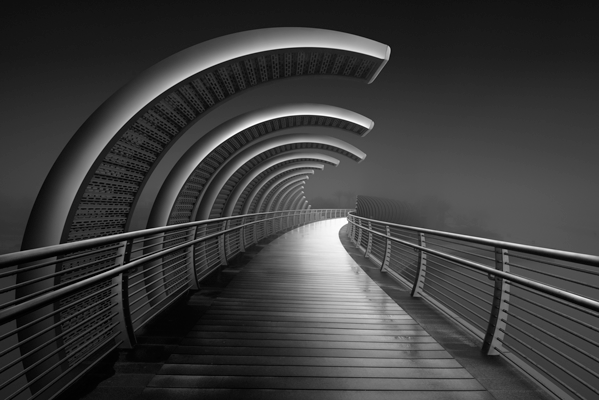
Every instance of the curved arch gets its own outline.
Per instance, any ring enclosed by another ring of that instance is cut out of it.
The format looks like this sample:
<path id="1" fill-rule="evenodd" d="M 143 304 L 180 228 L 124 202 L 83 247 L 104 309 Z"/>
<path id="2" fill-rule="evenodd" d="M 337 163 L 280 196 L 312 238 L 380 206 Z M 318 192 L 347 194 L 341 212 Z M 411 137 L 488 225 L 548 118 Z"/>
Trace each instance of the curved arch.
<path id="1" fill-rule="evenodd" d="M 287 191 L 285 193 L 281 193 L 277 202 L 271 211 L 280 211 L 285 210 L 285 208 L 289 202 L 290 199 L 300 193 L 303 195 L 304 193 L 303 189 L 305 188 L 305 184 L 295 188 L 295 190 L 291 188 Z"/>
<path id="2" fill-rule="evenodd" d="M 272 207 L 273 203 L 282 190 L 290 184 L 289 180 L 283 180 L 270 186 L 262 193 L 261 197 L 257 200 L 256 207 L 254 212 L 259 213 L 263 212 L 276 211 Z"/>
<path id="3" fill-rule="evenodd" d="M 275 170 L 270 175 L 263 179 L 261 183 L 265 183 L 262 187 L 267 183 L 269 188 L 274 187 L 279 184 L 289 179 L 300 176 L 309 174 L 312 175 L 316 172 L 312 169 L 293 168 L 289 172 L 285 173 L 281 173 Z M 229 216 L 224 214 L 223 216 Z M 240 184 L 238 187 L 242 185 Z"/>
<path id="4" fill-rule="evenodd" d="M 113 201 L 112 214 L 129 216 L 130 209 L 157 162 L 180 135 L 210 110 L 232 96 L 264 83 L 292 77 L 319 76 L 353 77 L 370 83 L 374 80 L 389 58 L 390 50 L 388 46 L 359 36 L 317 28 L 269 28 L 236 33 L 213 39 L 181 51 L 152 66 L 120 89 L 100 106 L 77 131 L 52 168 L 41 189 L 31 214 L 23 243 L 23 249 L 52 245 L 67 240 L 76 240 L 125 230 L 126 221 L 117 226 L 93 225 L 92 221 L 76 223 L 78 219 L 97 220 L 102 218 L 99 208 L 92 207 L 100 199 Z"/>
<path id="5" fill-rule="evenodd" d="M 277 188 L 273 190 L 272 194 L 268 203 L 263 212 L 277 211 L 278 201 L 276 204 L 274 200 L 280 200 L 281 193 L 289 187 L 295 185 L 299 182 L 301 185 L 305 185 L 306 181 L 310 178 L 306 175 L 303 176 L 291 178 L 279 184 Z"/>
<path id="6" fill-rule="evenodd" d="M 327 159 L 330 165 L 337 167 L 340 161 L 326 154 L 316 153 L 290 152 L 288 153 L 284 153 L 265 161 L 258 166 L 256 166 L 248 176 L 252 175 L 254 171 L 259 171 L 263 165 L 266 169 L 272 165 L 281 164 L 286 161 L 291 157 L 308 158 L 312 158 L 316 160 L 322 160 Z M 260 191 L 264 189 L 264 185 L 269 181 L 263 180 L 255 186 L 248 195 L 242 206 L 241 214 L 246 214 L 252 212 L 256 212 L 255 208 L 252 210 L 252 204 L 256 201 L 256 197 L 261 197 Z M 237 190 L 241 185 L 241 182 L 233 192 L 230 197 L 227 204 L 234 202 L 234 200 Z M 226 205 L 225 210 L 225 216 L 229 209 Z M 282 166 L 282 170 L 288 168 L 287 166 Z M 307 156 L 303 156 L 304 153 Z M 236 200 L 237 203 L 240 200 Z"/>
<path id="7" fill-rule="evenodd" d="M 298 196 L 292 203 L 290 208 L 291 210 L 295 210 L 299 209 L 300 203 L 303 198 L 305 199 L 305 197 L 303 194 L 302 196 Z"/>
<path id="8" fill-rule="evenodd" d="M 334 151 L 360 163 L 367 155 L 354 146 L 339 139 L 322 135 L 306 134 L 290 134 L 261 140 L 257 141 L 224 164 L 219 171 L 212 176 L 206 187 L 199 196 L 193 211 L 193 220 L 202 220 L 210 218 L 210 212 L 219 194 L 232 175 L 247 162 L 258 156 L 262 153 L 278 151 L 294 150 L 298 148 L 316 148 Z"/>
<path id="9" fill-rule="evenodd" d="M 290 207 L 288 208 L 291 210 L 296 210 L 299 208 L 299 204 L 303 197 L 304 199 L 305 197 L 305 196 L 302 192 L 302 194 L 295 197 L 291 203 Z"/>
<path id="10" fill-rule="evenodd" d="M 278 200 L 276 206 L 270 211 L 281 211 L 283 210 L 282 206 L 286 205 L 292 197 L 293 198 L 299 195 L 303 195 L 305 186 L 303 185 L 296 185 L 298 186 L 291 187 L 281 193 Z"/>
<path id="11" fill-rule="evenodd" d="M 298 103 L 265 108 L 249 112 L 230 119 L 212 130 L 196 141 L 178 161 L 165 180 L 154 202 L 147 226 L 152 227 L 188 222 L 192 219 L 191 210 L 186 206 L 195 201 L 212 175 L 229 159 L 237 154 L 256 140 L 267 135 L 273 134 L 281 130 L 297 127 L 317 126 L 341 129 L 360 136 L 366 135 L 374 125 L 373 121 L 361 115 L 348 110 L 332 106 L 320 104 Z"/>
<path id="12" fill-rule="evenodd" d="M 307 198 L 302 204 L 301 208 L 299 209 L 304 210 L 308 207 L 309 202 L 308 204 Z"/>
<path id="13" fill-rule="evenodd" d="M 264 175 L 263 172 L 269 168 L 262 164 L 255 168 L 242 179 L 231 194 L 228 199 L 223 212 L 223 216 L 230 216 L 234 214 L 239 214 L 239 211 L 244 207 L 247 202 L 251 202 L 249 195 L 255 190 L 259 190 L 267 184 L 272 184 L 279 179 L 282 179 L 284 175 L 295 173 L 303 173 L 300 171 L 311 171 L 313 175 L 316 169 L 323 170 L 325 165 L 312 162 L 297 162 L 290 165 L 280 165 L 280 163 L 274 164 L 277 167 Z M 239 199 L 243 195 L 243 199 Z"/>

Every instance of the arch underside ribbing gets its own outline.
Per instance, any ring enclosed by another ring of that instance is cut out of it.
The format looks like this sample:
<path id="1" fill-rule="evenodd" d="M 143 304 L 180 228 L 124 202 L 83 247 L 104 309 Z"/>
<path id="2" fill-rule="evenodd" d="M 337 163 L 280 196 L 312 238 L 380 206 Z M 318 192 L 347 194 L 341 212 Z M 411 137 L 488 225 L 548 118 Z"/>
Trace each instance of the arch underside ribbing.
<path id="1" fill-rule="evenodd" d="M 301 168 L 295 169 L 285 173 L 277 174 L 273 174 L 274 176 L 268 178 L 268 181 L 263 183 L 262 187 L 257 190 L 254 197 L 251 201 L 255 205 L 260 202 L 260 199 L 265 196 L 272 190 L 282 183 L 289 179 L 302 175 L 310 174 L 314 174 L 314 171 Z M 250 207 L 252 213 L 258 211 L 254 211 L 250 203 Z"/>
<path id="2" fill-rule="evenodd" d="M 302 163 L 295 168 L 280 166 L 265 174 L 264 172 L 259 174 L 254 178 L 244 187 L 242 192 L 238 199 L 236 200 L 232 211 L 228 212 L 226 209 L 224 216 L 237 215 L 241 214 L 242 208 L 245 204 L 246 201 L 250 202 L 250 207 L 255 198 L 261 192 L 263 187 L 267 189 L 281 180 L 292 176 L 296 176 L 300 174 L 313 174 L 315 173 L 314 169 L 322 170 L 325 166 L 319 167 L 321 168 L 307 169 L 310 164 Z M 253 192 L 254 196 L 250 199 Z M 233 199 L 229 199 L 230 203 Z"/>
<path id="3" fill-rule="evenodd" d="M 271 186 L 264 194 L 261 199 L 257 202 L 256 207 L 256 213 L 264 212 L 273 211 L 272 206 L 274 203 L 275 199 L 280 192 L 282 190 L 287 187 L 292 183 L 297 182 L 297 180 L 285 179 L 276 184 Z"/>
<path id="4" fill-rule="evenodd" d="M 230 195 L 241 179 L 254 168 L 261 163 L 271 158 L 287 152 L 291 152 L 299 150 L 321 150 L 334 152 L 345 156 L 356 161 L 361 160 L 353 154 L 345 150 L 338 147 L 319 143 L 303 143 L 296 143 L 285 145 L 275 147 L 263 152 L 247 161 L 228 178 L 216 197 L 210 208 L 210 213 L 206 216 L 198 214 L 197 218 L 203 219 L 206 218 L 217 218 L 223 216 L 223 212 L 225 205 L 228 200 Z"/>
<path id="5" fill-rule="evenodd" d="M 302 173 L 293 173 L 287 174 L 280 178 L 275 180 L 275 182 L 271 183 L 273 184 L 268 186 L 272 189 L 268 189 L 270 190 L 274 190 L 282 184 L 286 182 L 301 180 L 305 180 L 309 179 L 309 175 L 304 172 Z"/>
<path id="6" fill-rule="evenodd" d="M 306 176 L 300 176 L 287 179 L 282 182 L 275 187 L 273 189 L 269 194 L 268 198 L 265 198 L 265 202 L 262 203 L 264 208 L 264 212 L 274 211 L 278 210 L 274 207 L 279 204 L 277 202 L 280 198 L 281 193 L 286 189 L 297 184 L 305 185 L 307 180 L 310 179 Z"/>
<path id="7" fill-rule="evenodd" d="M 338 128 L 361 136 L 368 132 L 369 127 L 345 120 L 325 115 L 295 115 L 267 120 L 243 130 L 223 142 L 219 146 L 200 162 L 187 179 L 175 201 L 167 223 L 168 225 L 180 223 L 189 222 L 193 219 L 194 206 L 201 196 L 202 192 L 213 176 L 226 162 L 248 146 L 255 140 L 267 135 L 289 128 L 313 126 Z M 158 208 L 165 205 L 157 204 Z"/>
<path id="8" fill-rule="evenodd" d="M 299 193 L 303 194 L 303 190 L 305 187 L 305 182 L 298 182 L 297 184 L 293 184 L 288 187 L 284 189 L 282 188 L 280 193 L 277 194 L 271 207 L 269 207 L 269 211 L 277 211 L 281 209 L 287 202 L 289 198 L 298 194 Z"/>
<path id="9" fill-rule="evenodd" d="M 247 89 L 264 83 L 298 76 L 344 76 L 367 80 L 380 63 L 368 57 L 359 57 L 354 54 L 334 51 L 324 52 L 320 49 L 295 49 L 288 52 L 269 52 L 236 59 L 197 74 L 156 99 L 117 132 L 111 146 L 106 149 L 84 185 L 71 213 L 71 220 L 65 224 L 64 241 L 72 241 L 124 232 L 130 221 L 131 212 L 144 185 L 157 163 L 175 141 L 207 112 L 230 97 Z"/>

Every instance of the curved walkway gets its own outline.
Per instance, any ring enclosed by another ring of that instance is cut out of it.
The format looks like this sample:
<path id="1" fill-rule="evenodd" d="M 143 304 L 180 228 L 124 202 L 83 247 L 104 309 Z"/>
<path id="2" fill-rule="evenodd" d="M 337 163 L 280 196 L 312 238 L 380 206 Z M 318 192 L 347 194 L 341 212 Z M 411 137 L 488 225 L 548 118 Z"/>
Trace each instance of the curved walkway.
<path id="1" fill-rule="evenodd" d="M 338 233 L 347 220 L 338 219 L 318 222 L 290 231 L 275 240 L 265 248 L 234 278 L 171 356 L 140 397 L 144 399 L 387 399 L 488 399 L 494 398 L 455 359 L 364 273 L 340 243 Z"/>

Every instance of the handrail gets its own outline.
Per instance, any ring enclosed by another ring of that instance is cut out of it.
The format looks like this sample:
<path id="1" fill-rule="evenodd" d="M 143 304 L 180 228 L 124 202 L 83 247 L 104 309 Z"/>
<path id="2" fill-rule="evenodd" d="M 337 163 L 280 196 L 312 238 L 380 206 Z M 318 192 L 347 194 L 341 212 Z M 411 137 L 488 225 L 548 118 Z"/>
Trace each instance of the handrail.
<path id="1" fill-rule="evenodd" d="M 599 281 L 599 256 L 525 245 L 405 225 L 358 216 L 354 211 L 348 214 L 348 235 L 352 243 L 364 252 L 364 256 L 380 266 L 380 270 L 410 288 L 412 297 L 421 297 L 482 340 L 481 351 L 488 355 L 500 355 L 530 376 L 554 396 L 564 399 L 578 398 L 582 399 L 599 398 L 599 342 L 595 339 L 599 333 Z M 377 209 L 377 204 L 368 204 L 370 208 Z"/>
<path id="2" fill-rule="evenodd" d="M 468 242 L 504 248 L 510 250 L 519 251 L 531 254 L 559 259 L 565 261 L 580 263 L 587 265 L 599 267 L 599 256 L 565 251 L 502 241 L 459 234 L 449 232 L 404 225 L 358 216 L 350 212 L 352 216 L 368 222 L 384 224 L 391 227 L 395 227 L 410 231 L 433 234 L 439 236 L 467 241 Z"/>
<path id="3" fill-rule="evenodd" d="M 112 278 L 126 271 L 136 268 L 141 265 L 187 247 L 227 233 L 235 231 L 245 227 L 266 221 L 270 221 L 279 218 L 276 217 L 248 223 L 207 235 L 169 248 L 140 258 L 121 266 L 83 280 L 77 282 L 65 287 L 37 297 L 9 308 L 0 311 L 0 324 L 17 317 L 33 309 L 52 303 L 60 298 L 68 296 L 80 290 L 109 278 Z M 213 223 L 221 219 L 208 220 Z M 122 236 L 127 234 L 121 234 L 113 236 Z M 119 241 L 117 238 L 113 240 Z"/>
<path id="4" fill-rule="evenodd" d="M 595 311 L 599 311 L 599 301 L 597 301 L 572 293 L 532 280 L 491 268 L 475 262 L 421 246 L 360 226 L 360 229 L 392 241 L 403 244 L 450 261 L 454 261 L 486 273 L 499 276 L 512 282 L 516 282 L 522 285 L 539 291 L 574 303 Z M 419 232 L 432 233 L 442 236 L 457 238 L 457 236 L 465 236 L 446 232 L 410 227 Z M 353 215 L 356 218 L 372 222 L 384 223 L 387 225 L 405 228 L 401 225 L 383 222 Z M 489 241 L 485 244 L 493 243 L 494 247 L 501 247 L 500 244 L 505 242 L 483 239 Z M 354 221 L 348 221 L 352 224 L 358 226 Z M 475 237 L 466 236 L 471 239 Z M 477 241 L 477 243 L 482 243 L 482 241 Z M 438 234 L 443 232 L 445 235 Z M 536 249 L 542 249 L 537 246 Z M 544 249 L 549 251 L 550 249 Z"/>
<path id="5" fill-rule="evenodd" d="M 275 211 L 226 217 L 142 230 L 23 251 L 0 256 L 0 284 L 1 288 L 0 323 L 5 329 L 0 338 L 0 348 L 13 349 L 0 353 L 0 362 L 8 379 L 0 385 L 0 398 L 15 399 L 29 393 L 35 398 L 48 388 L 52 396 L 63 390 L 115 348 L 132 348 L 136 343 L 136 332 L 188 292 L 199 287 L 199 282 L 255 243 L 273 233 L 324 219 L 345 217 L 350 209 L 306 209 Z"/>
<path id="6" fill-rule="evenodd" d="M 226 221 L 243 217 L 252 217 L 273 214 L 281 211 L 239 215 L 185 223 L 160 227 L 145 229 L 102 237 L 87 239 L 75 242 L 59 244 L 40 248 L 26 250 L 0 255 L 0 269 L 12 265 L 21 264 L 33 261 L 37 259 L 42 259 L 70 253 L 92 247 L 96 247 L 113 243 L 155 234 L 178 230 L 189 227 L 193 227 L 216 222 Z"/>

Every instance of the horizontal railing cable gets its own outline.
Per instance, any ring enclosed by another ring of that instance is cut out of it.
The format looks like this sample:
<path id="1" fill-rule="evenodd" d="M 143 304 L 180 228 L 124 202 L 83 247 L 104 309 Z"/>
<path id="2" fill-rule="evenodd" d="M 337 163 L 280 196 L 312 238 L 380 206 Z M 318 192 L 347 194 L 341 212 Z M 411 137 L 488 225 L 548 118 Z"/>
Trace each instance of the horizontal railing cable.
<path id="1" fill-rule="evenodd" d="M 481 351 L 485 354 L 503 356 L 557 397 L 591 399 L 599 395 L 599 343 L 596 339 L 599 328 L 599 257 L 595 256 L 470 236 L 383 221 L 348 213 L 348 235 L 353 244 L 384 271 L 411 288 L 413 297 L 422 297 L 482 340 Z"/>
<path id="2" fill-rule="evenodd" d="M 53 398 L 94 366 L 107 354 L 118 347 L 130 348 L 136 345 L 135 332 L 158 316 L 191 289 L 197 289 L 201 280 L 263 238 L 279 231 L 328 218 L 344 218 L 350 210 L 318 210 L 307 209 L 280 211 L 225 217 L 118 234 L 0 255 L 0 323 L 5 328 L 0 336 L 0 372 L 5 378 L 0 384 L 0 398 Z"/>

